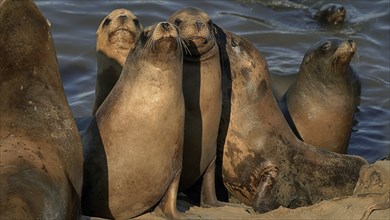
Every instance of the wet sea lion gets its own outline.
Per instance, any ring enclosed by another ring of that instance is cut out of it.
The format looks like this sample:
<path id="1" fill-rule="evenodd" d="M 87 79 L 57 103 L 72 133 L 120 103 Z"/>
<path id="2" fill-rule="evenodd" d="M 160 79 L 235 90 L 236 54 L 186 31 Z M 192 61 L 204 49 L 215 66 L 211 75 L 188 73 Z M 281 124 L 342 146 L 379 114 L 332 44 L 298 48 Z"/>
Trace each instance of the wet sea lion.
<path id="1" fill-rule="evenodd" d="M 333 3 L 329 3 L 322 6 L 319 10 L 314 13 L 313 14 L 313 18 L 319 21 L 324 23 L 335 24 L 340 24 L 344 22 L 346 15 L 346 10 L 343 5 Z"/>
<path id="2" fill-rule="evenodd" d="M 329 24 L 336 25 L 344 23 L 346 18 L 347 10 L 343 5 L 334 3 L 328 3 L 318 7 L 316 5 L 310 6 L 301 3 L 293 2 L 286 0 L 261 0 L 259 1 L 255 1 L 265 6 L 273 9 L 282 10 L 290 10 L 294 9 L 302 11 L 308 16 L 313 19 L 323 24 Z"/>
<path id="3" fill-rule="evenodd" d="M 142 26 L 136 16 L 131 11 L 124 9 L 116 9 L 105 17 L 99 26 L 96 34 L 97 38 L 96 40 L 97 60 L 98 67 L 95 92 L 95 99 L 93 109 L 93 114 L 95 114 L 98 108 L 105 99 L 119 78 L 121 71 L 129 52 L 135 45 L 135 41 L 142 29 Z"/>
<path id="4" fill-rule="evenodd" d="M 351 195 L 359 176 L 360 167 L 368 162 L 356 156 L 348 156 L 322 150 L 307 144 L 297 139 L 284 118 L 271 91 L 270 86 L 267 63 L 261 53 L 248 41 L 216 26 L 217 30 L 216 36 L 221 49 L 223 102 L 221 129 L 227 128 L 226 135 L 221 131 L 218 143 L 224 143 L 223 150 L 222 171 L 224 183 L 231 194 L 245 204 L 253 206 L 258 212 L 265 212 L 276 208 L 280 205 L 291 208 L 312 204 L 320 200 L 332 198 L 338 196 Z"/>
<path id="5" fill-rule="evenodd" d="M 215 168 L 216 144 L 221 111 L 222 104 L 221 85 L 221 74 L 218 45 L 214 36 L 212 22 L 210 18 L 206 13 L 199 9 L 193 8 L 186 8 L 173 13 L 167 20 L 177 25 L 179 30 L 180 36 L 187 41 L 183 64 L 183 89 L 186 109 L 185 118 L 184 146 L 182 175 L 180 181 L 180 189 L 184 190 L 195 183 L 198 179 L 202 177 L 200 205 L 204 206 L 217 206 L 221 204 L 216 200 L 215 189 Z"/>
<path id="6" fill-rule="evenodd" d="M 356 50 L 356 45 L 354 41 L 350 40 L 343 40 L 335 38 L 329 38 L 320 41 L 315 44 L 306 52 L 301 64 L 299 72 L 295 81 L 289 88 L 283 97 L 279 100 L 279 104 L 286 118 L 296 134 L 299 137 L 305 142 L 335 152 L 342 153 L 346 153 L 351 132 L 354 120 L 354 114 L 359 103 L 360 85 L 357 76 L 351 68 L 349 64 Z"/>
<path id="7" fill-rule="evenodd" d="M 83 211 L 85 215 L 119 219 L 127 219 L 142 214 L 160 201 L 159 207 L 167 217 L 177 218 L 176 197 L 180 176 L 182 161 L 182 150 L 184 126 L 184 101 L 182 89 L 182 51 L 181 42 L 176 27 L 168 22 L 161 22 L 156 25 L 145 28 L 141 33 L 134 48 L 127 59 L 120 77 L 113 89 L 96 113 L 95 117 L 83 138 L 85 152 L 83 197 L 82 198 Z"/>
<path id="8" fill-rule="evenodd" d="M 47 20 L 41 13 L 33 1 L 27 0 L 14 1 L 10 0 L 0 1 L 0 29 L 1 33 L 0 44 L 0 173 L 0 219 L 81 219 L 81 201 L 83 158 L 81 141 L 66 98 L 64 92 L 59 72 L 55 49 Z"/>

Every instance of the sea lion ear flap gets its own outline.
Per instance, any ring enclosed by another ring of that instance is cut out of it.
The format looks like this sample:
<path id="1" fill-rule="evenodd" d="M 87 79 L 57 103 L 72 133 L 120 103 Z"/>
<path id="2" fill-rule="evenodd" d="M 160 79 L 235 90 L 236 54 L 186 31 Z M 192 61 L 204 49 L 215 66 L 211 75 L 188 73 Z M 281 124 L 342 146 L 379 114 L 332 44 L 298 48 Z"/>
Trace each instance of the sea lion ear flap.
<path id="1" fill-rule="evenodd" d="M 134 20 L 133 18 L 133 23 L 136 28 L 137 29 L 142 31 L 143 30 L 143 26 L 142 25 L 138 19 L 139 18 L 135 18 Z"/>
<path id="2" fill-rule="evenodd" d="M 311 58 L 311 56 L 306 56 L 304 59 L 305 64 L 308 64 L 306 63 L 310 62 Z"/>
<path id="3" fill-rule="evenodd" d="M 213 34 L 215 35 L 219 34 L 218 33 L 217 29 L 214 24 L 212 27 Z"/>
<path id="4" fill-rule="evenodd" d="M 304 62 L 306 65 L 309 61 L 310 63 L 311 57 L 311 55 L 307 55 L 306 57 L 305 55 Z"/>
<path id="5" fill-rule="evenodd" d="M 51 24 L 50 20 L 46 18 L 46 22 L 47 22 L 49 28 L 51 28 Z"/>

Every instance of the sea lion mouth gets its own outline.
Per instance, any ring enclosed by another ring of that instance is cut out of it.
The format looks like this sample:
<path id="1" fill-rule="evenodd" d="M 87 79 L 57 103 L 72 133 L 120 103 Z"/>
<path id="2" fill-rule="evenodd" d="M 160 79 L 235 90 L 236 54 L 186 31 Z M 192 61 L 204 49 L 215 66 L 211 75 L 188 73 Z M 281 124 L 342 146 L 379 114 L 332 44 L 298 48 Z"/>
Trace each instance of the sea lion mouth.
<path id="1" fill-rule="evenodd" d="M 110 42 L 116 45 L 118 48 L 123 49 L 128 49 L 130 48 L 130 44 L 134 41 L 134 37 L 133 34 L 128 28 L 124 27 L 120 27 L 114 30 L 115 31 L 110 32 L 109 37 Z"/>
<path id="2" fill-rule="evenodd" d="M 110 32 L 110 36 L 117 35 L 122 35 L 131 34 L 131 32 L 128 28 L 124 27 L 120 27 L 114 30 L 115 31 Z"/>
<path id="3" fill-rule="evenodd" d="M 335 52 L 335 60 L 339 60 L 349 61 L 354 55 L 356 51 L 356 43 L 352 40 L 348 40 L 346 41 L 345 41 L 340 44 Z"/>
<path id="4" fill-rule="evenodd" d="M 193 36 L 189 38 L 188 39 L 188 40 L 193 41 L 202 41 L 206 43 L 207 43 L 208 39 L 208 38 L 201 36 Z"/>
<path id="5" fill-rule="evenodd" d="M 333 24 L 338 24 L 344 22 L 345 16 L 345 14 L 343 13 L 338 15 L 337 15 L 332 18 L 331 21 Z"/>
<path id="6" fill-rule="evenodd" d="M 161 43 L 161 42 L 165 42 L 176 41 L 176 37 L 170 34 L 169 35 L 165 35 L 158 38 L 154 40 L 153 39 L 153 44 L 155 45 Z"/>
<path id="7" fill-rule="evenodd" d="M 339 54 L 339 55 L 334 58 L 333 63 L 334 65 L 337 61 L 337 63 L 347 63 L 351 61 L 355 53 L 355 51 L 352 47 L 351 50 L 352 51 L 348 51 L 340 53 Z"/>
<path id="8" fill-rule="evenodd" d="M 145 44 L 145 47 L 152 51 L 161 50 L 161 49 L 166 50 L 171 50 L 168 48 L 177 48 L 178 44 L 179 43 L 180 43 L 179 35 L 176 27 L 167 22 L 162 22 L 158 24 L 157 24 L 151 34 L 149 38 Z"/>
<path id="9" fill-rule="evenodd" d="M 353 57 L 354 56 L 354 52 L 345 52 L 345 53 L 340 55 L 339 57 Z"/>
<path id="10" fill-rule="evenodd" d="M 192 50 L 200 49 L 200 48 L 205 46 L 209 43 L 209 39 L 207 37 L 199 36 L 192 36 L 189 38 L 185 38 L 187 39 L 186 43 L 188 47 L 194 49 Z"/>
<path id="11" fill-rule="evenodd" d="M 176 28 L 169 23 L 167 22 L 162 22 L 158 24 L 153 32 L 152 36 L 152 40 L 153 38 L 155 42 L 156 41 L 171 39 L 175 39 L 179 36 Z"/>

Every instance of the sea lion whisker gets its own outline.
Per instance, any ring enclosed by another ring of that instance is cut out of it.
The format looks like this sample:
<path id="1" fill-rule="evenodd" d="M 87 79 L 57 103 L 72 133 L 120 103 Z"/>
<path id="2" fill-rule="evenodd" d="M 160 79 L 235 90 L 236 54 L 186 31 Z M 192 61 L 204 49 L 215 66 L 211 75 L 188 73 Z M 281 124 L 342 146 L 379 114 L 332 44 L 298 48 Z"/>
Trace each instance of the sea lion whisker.
<path id="1" fill-rule="evenodd" d="M 189 39 L 183 36 L 181 36 L 180 39 L 182 42 L 182 46 L 185 51 L 185 53 L 191 56 L 192 56 L 192 55 L 189 48 L 189 43 L 190 45 L 189 41 L 190 43 Z"/>
<path id="2" fill-rule="evenodd" d="M 357 61 L 352 64 L 352 63 L 351 61 L 351 66 L 353 66 L 353 70 L 356 72 L 358 72 L 358 66 L 360 65 L 358 65 L 360 61 L 360 57 L 357 49 L 354 53 L 355 53 L 355 54 L 352 59 L 352 60 L 356 60 Z"/>
<path id="3" fill-rule="evenodd" d="M 189 45 L 190 41 L 189 40 L 187 37 L 181 36 L 181 39 L 187 44 L 185 45 Z"/>
<path id="4" fill-rule="evenodd" d="M 191 57 L 191 53 L 189 49 L 185 40 L 186 39 L 184 39 L 181 37 L 178 38 L 178 39 L 181 46 L 184 50 L 186 54 L 190 55 Z"/>
<path id="5" fill-rule="evenodd" d="M 146 50 L 142 51 L 142 59 L 144 59 L 148 56 L 148 52 L 153 52 L 155 49 L 155 40 L 152 38 L 154 37 L 150 37 L 147 41 L 145 45 L 145 49 Z"/>
<path id="6" fill-rule="evenodd" d="M 176 44 L 180 46 L 181 49 L 184 49 L 182 45 L 182 42 L 179 35 L 176 39 Z"/>

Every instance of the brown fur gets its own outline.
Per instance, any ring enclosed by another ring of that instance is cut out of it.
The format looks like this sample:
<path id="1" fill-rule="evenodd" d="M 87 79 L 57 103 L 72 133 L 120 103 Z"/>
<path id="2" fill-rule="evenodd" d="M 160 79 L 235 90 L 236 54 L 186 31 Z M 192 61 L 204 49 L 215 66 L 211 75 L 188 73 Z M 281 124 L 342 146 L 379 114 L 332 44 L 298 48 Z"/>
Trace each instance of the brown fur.
<path id="1" fill-rule="evenodd" d="M 363 159 L 353 156 L 347 156 L 323 151 L 300 141 L 296 138 L 286 122 L 278 107 L 270 88 L 268 67 L 264 58 L 258 50 L 248 41 L 218 27 L 218 33 L 217 37 L 220 44 L 223 79 L 223 102 L 222 121 L 220 131 L 219 150 L 223 152 L 222 169 L 224 183 L 231 194 L 246 204 L 253 206 L 258 212 L 264 212 L 281 206 L 293 208 L 312 204 L 324 199 L 340 196 L 351 195 L 359 176 L 359 168 L 366 163 Z"/>
<path id="2" fill-rule="evenodd" d="M 5 0 L 0 3 L 0 30 L 2 34 L 0 42 L 0 172 L 0 219 L 76 219 L 81 218 L 80 201 L 82 185 L 82 147 L 79 135 L 63 90 L 57 63 L 55 50 L 47 21 L 32 1 L 17 1 Z"/>
<path id="3" fill-rule="evenodd" d="M 171 24 L 162 22 L 154 26 L 145 28 L 136 42 L 136 46 L 125 63 L 121 76 L 111 92 L 96 113 L 96 116 L 83 138 L 86 152 L 85 167 L 84 173 L 85 177 L 83 192 L 83 212 L 87 215 L 107 218 L 126 219 L 139 215 L 151 208 L 161 200 L 159 207 L 167 217 L 177 218 L 176 197 L 182 162 L 182 150 L 184 123 L 184 100 L 182 90 L 182 52 L 176 28 Z"/>
<path id="4" fill-rule="evenodd" d="M 106 16 L 100 24 L 96 34 L 97 36 L 96 42 L 97 60 L 98 67 L 95 94 L 95 99 L 93 109 L 93 113 L 94 115 L 99 107 L 108 95 L 119 78 L 121 72 L 124 64 L 129 53 L 135 46 L 135 41 L 139 34 L 142 30 L 142 26 L 139 22 L 137 17 L 130 11 L 125 9 L 116 9 Z"/>
<path id="5" fill-rule="evenodd" d="M 221 109 L 221 74 L 218 45 L 215 39 L 211 19 L 206 13 L 198 9 L 192 8 L 187 8 L 178 11 L 171 15 L 167 20 L 178 25 L 180 36 L 187 41 L 187 47 L 183 48 L 186 52 L 183 63 L 183 89 L 186 109 L 185 118 L 184 149 L 182 175 L 180 181 L 180 189 L 186 189 L 195 183 L 199 178 L 203 177 L 201 193 L 201 206 L 219 205 L 215 193 L 215 185 L 214 180 L 215 168 L 216 145 Z"/>
<path id="6" fill-rule="evenodd" d="M 331 3 L 323 5 L 316 13 L 315 13 L 313 17 L 317 20 L 324 23 L 335 24 L 343 24 L 346 16 L 346 11 L 345 9 L 342 5 L 338 4 Z"/>
<path id="7" fill-rule="evenodd" d="M 354 114 L 359 101 L 360 89 L 359 81 L 352 70 L 349 64 L 356 50 L 356 45 L 352 40 L 346 41 L 334 38 L 330 38 L 321 41 L 312 46 L 306 53 L 303 59 L 297 78 L 294 83 L 290 86 L 285 95 L 279 102 L 284 114 L 289 113 L 297 132 L 304 142 L 331 151 L 339 153 L 346 153 L 353 124 Z"/>

